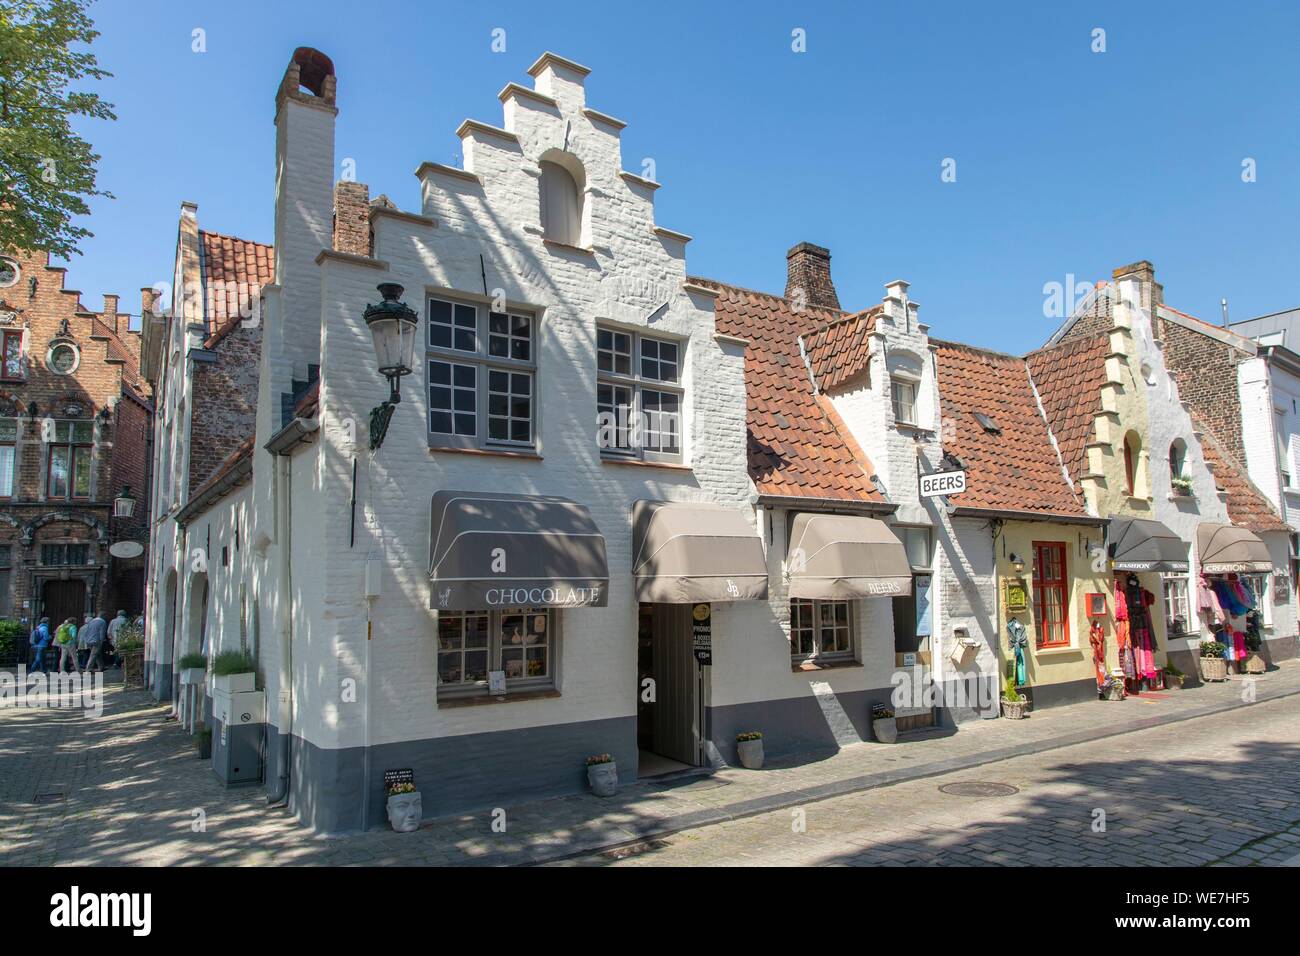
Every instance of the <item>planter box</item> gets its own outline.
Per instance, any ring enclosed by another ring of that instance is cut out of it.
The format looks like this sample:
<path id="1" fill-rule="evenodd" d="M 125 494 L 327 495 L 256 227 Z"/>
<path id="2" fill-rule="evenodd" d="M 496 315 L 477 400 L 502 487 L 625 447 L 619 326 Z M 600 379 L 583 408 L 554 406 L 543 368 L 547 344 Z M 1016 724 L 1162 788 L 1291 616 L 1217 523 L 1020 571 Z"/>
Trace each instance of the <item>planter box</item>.
<path id="1" fill-rule="evenodd" d="M 1166 673 L 1164 689 L 1170 691 L 1180 691 L 1184 689 L 1184 683 L 1187 678 L 1183 675 L 1170 675 Z"/>
<path id="2" fill-rule="evenodd" d="M 1000 701 L 1001 712 L 1004 718 L 1016 720 L 1023 719 L 1028 711 L 1028 705 L 1027 701 L 1011 701 L 1003 697 Z"/>
<path id="3" fill-rule="evenodd" d="M 124 685 L 125 689 L 144 689 L 144 652 L 142 647 L 135 650 L 128 650 L 121 653 Z"/>
<path id="4" fill-rule="evenodd" d="M 1209 658 L 1201 657 L 1200 662 L 1201 677 L 1205 681 L 1225 681 L 1227 677 L 1227 662 L 1221 658 Z"/>
<path id="5" fill-rule="evenodd" d="M 227 675 L 213 675 L 212 680 L 212 689 L 216 692 L 222 692 L 228 694 L 247 692 L 255 690 L 255 674 L 251 672 Z"/>
<path id="6" fill-rule="evenodd" d="M 739 759 L 742 766 L 747 769 L 762 769 L 764 761 L 763 743 L 762 738 L 737 742 L 737 750 Z"/>
<path id="7" fill-rule="evenodd" d="M 203 684 L 206 679 L 206 668 L 188 668 L 180 671 L 180 680 L 181 684 Z"/>
<path id="8" fill-rule="evenodd" d="M 200 735 L 196 740 L 196 749 L 198 758 L 202 760 L 210 760 L 212 753 L 212 739 L 210 734 L 208 735 Z"/>
<path id="9" fill-rule="evenodd" d="M 892 744 L 898 740 L 897 718 L 879 718 L 872 721 L 873 732 L 877 742 Z"/>
<path id="10" fill-rule="evenodd" d="M 587 769 L 588 782 L 594 794 L 601 797 L 607 797 L 615 795 L 618 785 L 618 776 L 615 761 L 605 763 L 589 765 Z"/>
<path id="11" fill-rule="evenodd" d="M 422 817 L 422 804 L 420 791 L 410 793 L 394 794 L 387 798 L 386 811 L 392 829 L 397 832 L 413 832 L 419 829 Z"/>

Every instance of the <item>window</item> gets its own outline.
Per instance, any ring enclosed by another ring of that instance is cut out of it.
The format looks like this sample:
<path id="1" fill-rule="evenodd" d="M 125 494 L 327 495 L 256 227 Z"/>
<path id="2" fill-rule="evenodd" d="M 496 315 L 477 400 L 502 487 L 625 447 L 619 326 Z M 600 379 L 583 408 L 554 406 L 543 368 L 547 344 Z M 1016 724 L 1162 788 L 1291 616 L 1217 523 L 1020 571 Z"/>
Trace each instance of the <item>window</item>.
<path id="1" fill-rule="evenodd" d="M 61 375 L 68 375 L 75 371 L 79 365 L 79 352 L 75 346 L 66 342 L 60 342 L 51 346 L 47 354 L 47 366 L 53 373 Z"/>
<path id="2" fill-rule="evenodd" d="M 16 284 L 20 277 L 20 270 L 16 261 L 6 257 L 0 257 L 0 288 L 7 288 Z"/>
<path id="3" fill-rule="evenodd" d="M 1169 636 L 1178 636 L 1187 633 L 1190 629 L 1188 594 L 1188 579 L 1184 577 L 1165 577 L 1163 581 L 1164 603 L 1167 632 Z"/>
<path id="4" fill-rule="evenodd" d="M 0 367 L 0 378 L 7 380 L 25 380 L 25 372 L 23 360 L 22 345 L 23 332 L 18 329 L 5 329 L 0 334 L 0 349 L 2 349 L 2 367 Z"/>
<path id="5" fill-rule="evenodd" d="M 1292 480 L 1292 470 L 1289 443 L 1289 436 L 1286 429 L 1286 422 L 1284 413 L 1276 409 L 1275 426 L 1278 462 L 1283 488 L 1293 487 Z"/>
<path id="6" fill-rule="evenodd" d="M 429 442 L 434 446 L 481 447 L 505 446 L 530 447 L 534 444 L 536 402 L 534 316 L 516 312 L 492 312 L 484 306 L 431 297 L 428 304 L 427 365 L 429 404 Z"/>
<path id="7" fill-rule="evenodd" d="M 997 435 L 1001 434 L 1001 429 L 991 417 L 982 412 L 976 411 L 973 414 L 977 422 L 987 433 Z"/>
<path id="8" fill-rule="evenodd" d="M 41 564 L 46 566 L 85 565 L 89 563 L 89 548 L 87 544 L 59 543 L 57 544 L 43 544 L 41 548 Z"/>
<path id="9" fill-rule="evenodd" d="M 896 376 L 891 379 L 891 394 L 894 418 L 897 424 L 916 425 L 916 383 Z"/>
<path id="10" fill-rule="evenodd" d="M 554 686 L 555 670 L 555 615 L 550 609 L 507 609 L 495 611 L 439 612 L 437 623 L 439 692 L 455 694 L 486 693 L 490 670 L 501 670 L 516 689 Z"/>
<path id="11" fill-rule="evenodd" d="M 844 660 L 853 658 L 853 636 L 849 601 L 824 601 L 804 599 L 790 599 L 790 641 L 792 658 L 799 663 L 813 663 L 837 659 Z"/>
<path id="12" fill-rule="evenodd" d="M 681 383 L 682 343 L 632 332 L 601 327 L 597 329 L 597 410 L 598 446 L 603 454 L 680 462 L 682 455 L 682 415 L 683 393 Z"/>
<path id="13" fill-rule="evenodd" d="M 16 454 L 17 420 L 9 418 L 0 418 L 0 498 L 8 498 L 14 495 L 16 481 Z"/>
<path id="14" fill-rule="evenodd" d="M 555 162 L 543 161 L 539 163 L 542 173 L 540 182 L 542 227 L 546 239 L 578 247 L 581 242 L 582 210 L 579 185 L 570 171 Z"/>
<path id="15" fill-rule="evenodd" d="M 1186 450 L 1185 444 L 1180 440 L 1175 440 L 1171 445 L 1169 451 L 1169 465 L 1171 478 L 1180 478 L 1184 477 Z"/>
<path id="16" fill-rule="evenodd" d="M 1037 626 L 1037 647 L 1069 646 L 1068 605 L 1066 571 L 1066 545 L 1061 542 L 1035 542 L 1033 576 L 1034 613 Z"/>
<path id="17" fill-rule="evenodd" d="M 927 650 L 932 627 L 932 618 L 930 598 L 931 537 L 929 528 L 897 526 L 892 529 L 904 546 L 913 575 L 911 594 L 892 597 L 895 654 L 899 655 Z M 895 662 L 901 666 L 901 658 Z"/>
<path id="18" fill-rule="evenodd" d="M 1130 432 L 1124 439 L 1124 458 L 1126 491 L 1129 496 L 1136 496 L 1137 470 L 1140 452 L 1140 442 L 1136 435 Z"/>
<path id="19" fill-rule="evenodd" d="M 48 445 L 47 472 L 47 497 L 53 499 L 68 499 L 89 498 L 91 493 L 91 461 L 93 433 L 93 423 L 86 421 L 61 421 L 54 423 L 54 440 Z"/>
<path id="20" fill-rule="evenodd" d="M 8 545 L 0 545 L 0 620 L 7 619 L 12 611 L 10 588 L 11 584 L 12 546 Z"/>
<path id="21" fill-rule="evenodd" d="M 1269 575 L 1265 574 L 1242 575 L 1243 582 L 1248 586 L 1255 597 L 1256 607 L 1260 614 L 1263 624 L 1271 626 L 1273 622 L 1272 615 L 1271 601 L 1269 597 Z"/>

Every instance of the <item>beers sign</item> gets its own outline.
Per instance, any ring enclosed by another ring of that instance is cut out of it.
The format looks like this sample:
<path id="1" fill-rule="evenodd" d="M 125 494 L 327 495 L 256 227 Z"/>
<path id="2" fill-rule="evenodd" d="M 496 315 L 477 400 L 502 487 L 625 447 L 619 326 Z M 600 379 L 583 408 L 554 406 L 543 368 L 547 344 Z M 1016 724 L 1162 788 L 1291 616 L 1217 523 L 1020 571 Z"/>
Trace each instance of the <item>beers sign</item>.
<path id="1" fill-rule="evenodd" d="M 964 470 L 926 474 L 920 475 L 920 495 L 927 498 L 932 497 L 947 496 L 964 493 L 966 489 L 966 474 Z"/>

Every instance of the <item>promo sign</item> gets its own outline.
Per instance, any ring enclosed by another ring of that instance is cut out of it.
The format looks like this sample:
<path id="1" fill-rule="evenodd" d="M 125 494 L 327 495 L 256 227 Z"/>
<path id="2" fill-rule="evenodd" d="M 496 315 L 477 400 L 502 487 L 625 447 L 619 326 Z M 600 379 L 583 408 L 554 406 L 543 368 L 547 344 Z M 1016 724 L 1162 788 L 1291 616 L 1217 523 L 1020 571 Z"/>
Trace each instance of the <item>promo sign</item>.
<path id="1" fill-rule="evenodd" d="M 952 495 L 964 493 L 966 489 L 966 474 L 965 470 L 924 474 L 920 476 L 920 496 L 925 497 L 935 497 Z"/>
<path id="2" fill-rule="evenodd" d="M 711 605 L 707 603 L 701 603 L 693 606 L 692 611 L 692 639 L 694 655 L 699 665 L 711 665 L 711 652 L 712 648 L 711 629 Z"/>

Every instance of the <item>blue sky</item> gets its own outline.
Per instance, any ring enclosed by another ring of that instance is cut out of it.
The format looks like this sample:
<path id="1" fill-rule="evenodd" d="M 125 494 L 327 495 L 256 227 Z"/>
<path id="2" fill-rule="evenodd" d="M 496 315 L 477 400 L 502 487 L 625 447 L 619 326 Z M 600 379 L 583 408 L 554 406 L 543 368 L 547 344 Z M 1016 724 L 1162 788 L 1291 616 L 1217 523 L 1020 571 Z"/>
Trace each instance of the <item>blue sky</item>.
<path id="1" fill-rule="evenodd" d="M 1234 320 L 1300 305 L 1300 88 L 1295 71 L 1300 5 L 1292 3 L 1018 3 L 686 4 L 345 2 L 100 0 L 93 7 L 101 63 L 115 74 L 100 90 L 116 107 L 118 122 L 81 124 L 102 158 L 101 184 L 117 198 L 95 202 L 84 256 L 70 263 L 69 283 L 93 309 L 107 290 L 138 311 L 138 287 L 169 278 L 180 201 L 196 200 L 202 227 L 267 242 L 272 238 L 274 91 L 295 46 L 314 46 L 333 57 L 339 80 L 338 158 L 355 158 L 358 178 L 410 210 L 419 206 L 414 171 L 421 161 L 458 162 L 456 127 L 466 117 L 501 123 L 497 92 L 509 81 L 530 83 L 525 70 L 547 48 L 589 66 L 588 104 L 624 119 L 623 167 L 638 172 L 646 156 L 656 163 L 656 221 L 696 237 L 687 254 L 691 272 L 779 294 L 785 283 L 785 250 L 803 239 L 829 246 L 841 302 L 851 309 L 878 303 L 884 282 L 905 277 L 934 335 L 1018 353 L 1040 345 L 1055 325 L 1044 313 L 1044 283 L 1106 279 L 1114 267 L 1143 257 L 1154 261 L 1169 304 L 1216 322 L 1225 296 Z M 956 182 L 941 182 L 941 163 L 956 159 Z M 1093 53 L 1092 30 L 1106 30 L 1106 53 Z M 206 53 L 191 51 L 193 29 L 206 31 Z M 491 51 L 493 29 L 505 29 L 506 52 Z M 795 28 L 806 30 L 806 53 L 791 51 Z M 1255 160 L 1257 181 L 1242 182 L 1242 161 Z"/>

